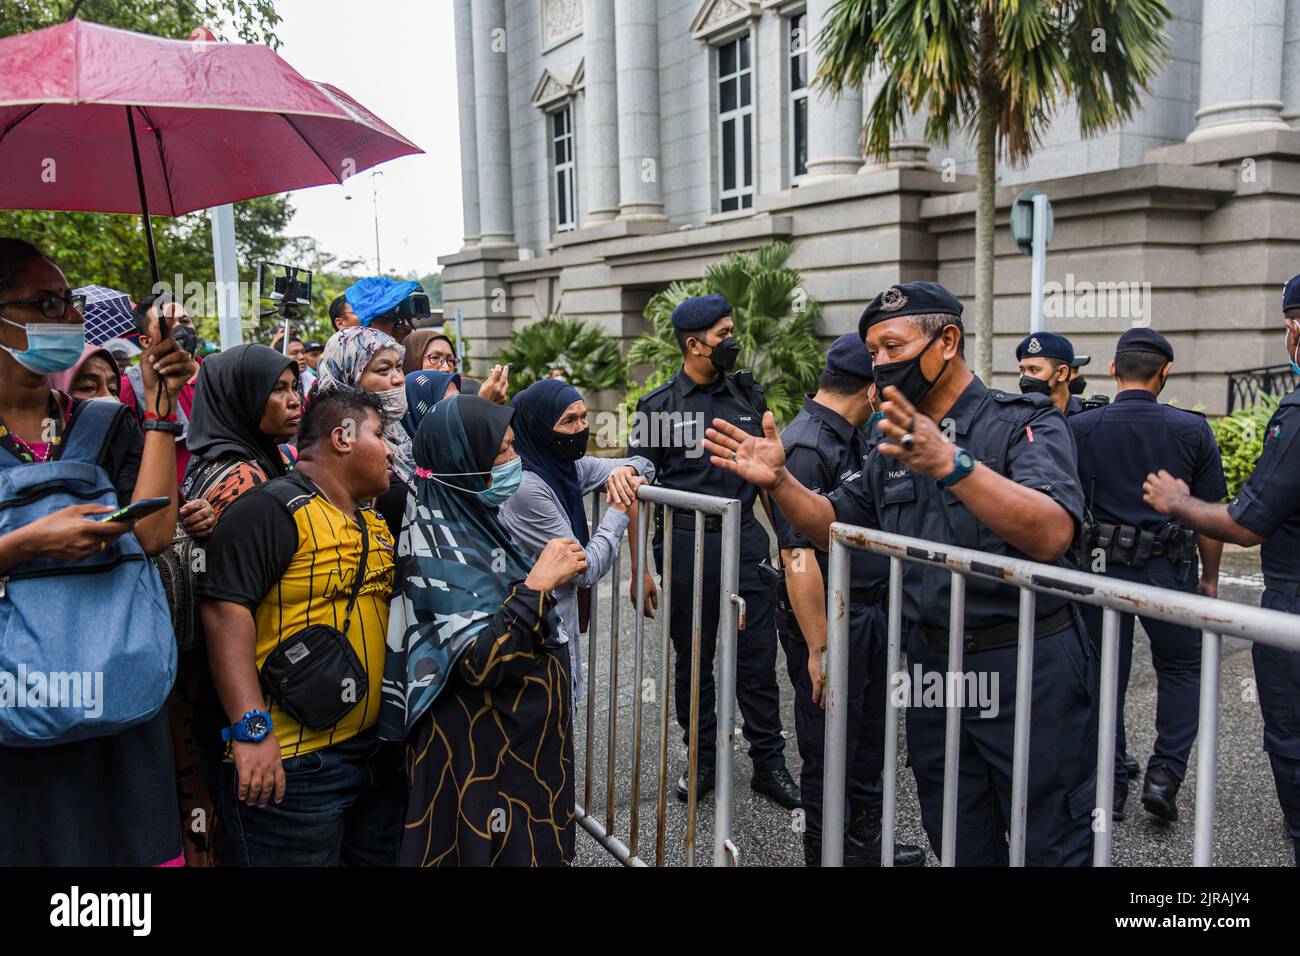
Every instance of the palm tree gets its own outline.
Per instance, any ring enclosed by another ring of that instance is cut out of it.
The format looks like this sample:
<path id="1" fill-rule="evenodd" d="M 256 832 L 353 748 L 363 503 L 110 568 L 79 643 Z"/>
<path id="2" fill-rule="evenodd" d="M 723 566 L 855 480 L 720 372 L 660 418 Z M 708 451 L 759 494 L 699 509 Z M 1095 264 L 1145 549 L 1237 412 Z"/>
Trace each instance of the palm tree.
<path id="1" fill-rule="evenodd" d="M 512 336 L 510 344 L 497 355 L 496 362 L 510 365 L 509 395 L 513 395 L 537 381 L 547 377 L 556 369 L 563 372 L 565 381 L 584 392 L 625 388 L 627 383 L 626 369 L 617 340 L 593 324 L 560 315 L 555 315 L 529 325 Z"/>
<path id="2" fill-rule="evenodd" d="M 682 357 L 671 322 L 671 312 L 681 301 L 696 296 L 715 293 L 724 295 L 732 305 L 740 351 L 740 366 L 752 369 L 779 424 L 787 423 L 801 409 L 804 394 L 813 390 L 824 361 L 824 350 L 815 333 L 821 305 L 803 291 L 801 274 L 786 265 L 794 247 L 778 241 L 751 252 L 734 253 L 710 266 L 702 282 L 677 282 L 650 299 L 644 314 L 654 330 L 636 339 L 628 350 L 628 365 L 649 364 L 654 370 L 629 401 L 667 380 L 681 365 Z"/>
<path id="3" fill-rule="evenodd" d="M 1081 134 L 1090 137 L 1129 119 L 1143 91 L 1168 58 L 1164 26 L 1171 14 L 1162 0 L 838 0 L 817 40 L 822 64 L 815 82 L 830 93 L 861 86 L 868 74 L 880 69 L 884 81 L 870 109 L 863 133 L 864 150 L 873 157 L 887 157 L 892 133 L 900 128 L 908 111 L 926 115 L 926 139 L 943 147 L 958 129 L 975 133 L 977 153 L 976 256 L 976 372 L 987 381 L 992 373 L 996 161 L 1000 152 L 1009 163 L 1022 165 L 1038 144 L 1061 102 L 1072 97 L 1077 106 Z"/>

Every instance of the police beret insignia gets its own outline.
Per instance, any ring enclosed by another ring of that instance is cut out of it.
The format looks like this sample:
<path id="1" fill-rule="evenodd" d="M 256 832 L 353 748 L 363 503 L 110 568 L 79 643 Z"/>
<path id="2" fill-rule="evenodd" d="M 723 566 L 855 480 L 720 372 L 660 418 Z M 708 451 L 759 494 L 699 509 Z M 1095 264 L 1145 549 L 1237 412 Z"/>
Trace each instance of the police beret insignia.
<path id="1" fill-rule="evenodd" d="M 1027 348 L 1027 352 L 1030 354 L 1037 354 L 1042 351 L 1042 347 L 1036 337 L 1031 339 Z"/>
<path id="2" fill-rule="evenodd" d="M 897 287 L 891 287 L 883 292 L 881 296 L 880 309 L 883 311 L 895 311 L 904 307 L 907 303 L 907 297 Z"/>

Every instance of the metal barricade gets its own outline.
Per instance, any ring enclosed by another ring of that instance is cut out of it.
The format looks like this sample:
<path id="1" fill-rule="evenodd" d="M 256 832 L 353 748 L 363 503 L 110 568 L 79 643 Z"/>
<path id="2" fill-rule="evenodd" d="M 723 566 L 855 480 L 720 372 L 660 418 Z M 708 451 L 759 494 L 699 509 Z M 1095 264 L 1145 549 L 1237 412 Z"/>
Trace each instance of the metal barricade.
<path id="1" fill-rule="evenodd" d="M 1191 627 L 1202 632 L 1197 781 L 1195 800 L 1194 866 L 1212 866 L 1216 790 L 1221 638 L 1226 635 L 1300 652 L 1300 622 L 1294 615 L 1053 566 L 837 523 L 831 525 L 828 593 L 828 651 L 822 857 L 823 866 L 842 866 L 846 764 L 849 556 L 851 548 L 889 556 L 887 675 L 898 674 L 902 631 L 902 567 L 904 560 L 951 571 L 948 674 L 963 671 L 964 600 L 967 575 L 988 579 L 1020 588 L 1010 834 L 1010 864 L 1024 866 L 1028 776 L 1036 594 L 1048 594 L 1103 608 L 1095 818 L 1104 824 L 1094 828 L 1093 866 L 1110 866 L 1112 845 L 1113 774 L 1117 707 L 1120 613 L 1133 613 Z M 940 861 L 943 866 L 955 865 L 958 765 L 962 708 L 947 702 Z M 887 705 L 881 855 L 881 865 L 892 866 L 895 840 L 898 710 Z"/>
<path id="2" fill-rule="evenodd" d="M 590 813 L 594 788 L 596 711 L 598 693 L 597 668 L 599 584 L 593 585 L 587 636 L 586 722 L 583 795 L 574 810 L 579 824 L 618 861 L 629 866 L 648 866 L 640 854 L 640 817 L 643 703 L 641 694 L 646 620 L 644 574 L 649 556 L 649 520 L 653 506 L 663 507 L 663 591 L 657 618 L 659 629 L 659 693 L 657 802 L 655 821 L 655 865 L 664 865 L 668 780 L 669 708 L 672 685 L 669 630 L 672 601 L 672 517 L 675 510 L 695 513 L 691 680 L 686 849 L 687 865 L 695 865 L 698 770 L 699 695 L 701 666 L 702 604 L 704 565 L 704 515 L 721 517 L 720 605 L 717 638 L 716 710 L 717 727 L 713 866 L 738 865 L 738 854 L 731 838 L 731 825 L 737 634 L 744 621 L 744 601 L 739 595 L 739 552 L 741 507 L 739 501 L 644 485 L 636 492 L 640 505 L 632 543 L 638 571 L 632 693 L 633 744 L 632 749 L 630 823 L 626 840 L 614 835 L 617 800 L 620 603 L 620 566 L 617 560 L 608 576 L 610 581 L 607 745 L 605 767 L 605 812 L 603 824 Z M 590 525 L 593 531 L 599 524 L 603 490 L 592 495 Z"/>

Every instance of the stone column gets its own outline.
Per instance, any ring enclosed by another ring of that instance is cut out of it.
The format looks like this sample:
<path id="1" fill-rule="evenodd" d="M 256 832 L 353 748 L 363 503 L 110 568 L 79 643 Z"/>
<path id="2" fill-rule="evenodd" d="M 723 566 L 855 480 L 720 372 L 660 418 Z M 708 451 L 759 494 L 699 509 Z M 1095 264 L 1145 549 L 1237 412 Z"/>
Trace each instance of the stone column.
<path id="1" fill-rule="evenodd" d="M 1300 128 L 1300 0 L 1286 0 L 1282 82 L 1282 99 L 1284 106 L 1280 117 L 1294 128 Z"/>
<path id="2" fill-rule="evenodd" d="M 924 112 L 917 113 L 907 110 L 902 129 L 893 130 L 888 157 L 884 160 L 867 156 L 860 172 L 865 174 L 887 168 L 902 168 L 933 169 L 928 157 L 932 146 L 927 140 L 925 134 L 926 116 Z M 862 122 L 865 127 L 871 106 L 879 92 L 882 82 L 878 75 L 864 82 Z"/>
<path id="3" fill-rule="evenodd" d="M 618 146 L 620 174 L 620 219 L 664 220 L 661 184 L 658 31 L 656 0 L 620 0 L 614 5 L 617 69 Z"/>
<path id="4" fill-rule="evenodd" d="M 587 161 L 580 166 L 584 176 L 590 207 L 587 213 L 587 224 L 611 220 L 619 214 L 619 126 L 614 21 L 614 5 L 605 0 L 585 0 L 583 6 L 585 70 L 584 138 L 578 144 Z"/>
<path id="5" fill-rule="evenodd" d="M 1199 126 L 1186 138 L 1189 143 L 1222 136 L 1232 136 L 1264 130 L 1288 128 L 1282 119 L 1282 73 L 1286 0 L 1254 0 L 1250 5 L 1233 0 L 1204 0 L 1202 8 L 1202 34 L 1200 80 L 1200 109 L 1195 113 Z"/>
<path id="6" fill-rule="evenodd" d="M 478 189 L 480 208 L 480 245 L 485 246 L 515 245 L 513 217 L 508 88 L 507 37 L 504 0 L 472 0 L 472 36 L 477 145 Z"/>
<path id="7" fill-rule="evenodd" d="M 807 165 L 807 177 L 843 175 L 856 173 L 862 165 L 861 136 L 863 110 L 861 89 L 846 89 L 837 97 L 831 98 L 814 82 L 808 94 L 809 154 Z M 809 39 L 808 65 L 810 78 L 818 74 L 820 63 L 816 39 L 829 18 L 829 10 L 837 0 L 808 0 L 806 29 Z"/>
<path id="8" fill-rule="evenodd" d="M 455 0 L 454 13 L 456 48 L 461 168 L 464 221 L 464 246 L 471 246 L 479 243 L 480 231 L 479 183 L 473 47 L 473 30 L 471 0 Z"/>

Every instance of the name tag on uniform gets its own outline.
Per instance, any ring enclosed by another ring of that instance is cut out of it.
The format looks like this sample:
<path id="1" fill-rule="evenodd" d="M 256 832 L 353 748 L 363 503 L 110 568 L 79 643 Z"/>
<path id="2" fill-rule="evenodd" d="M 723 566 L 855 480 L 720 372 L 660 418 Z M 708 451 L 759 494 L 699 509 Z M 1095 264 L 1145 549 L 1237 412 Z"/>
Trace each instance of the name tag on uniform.
<path id="1" fill-rule="evenodd" d="M 915 481 L 908 469 L 902 469 L 901 472 L 889 471 L 884 489 L 883 504 L 886 506 L 914 502 L 916 498 Z"/>

